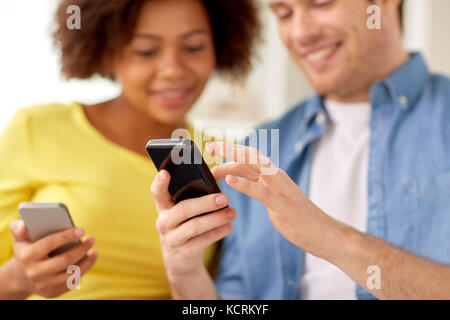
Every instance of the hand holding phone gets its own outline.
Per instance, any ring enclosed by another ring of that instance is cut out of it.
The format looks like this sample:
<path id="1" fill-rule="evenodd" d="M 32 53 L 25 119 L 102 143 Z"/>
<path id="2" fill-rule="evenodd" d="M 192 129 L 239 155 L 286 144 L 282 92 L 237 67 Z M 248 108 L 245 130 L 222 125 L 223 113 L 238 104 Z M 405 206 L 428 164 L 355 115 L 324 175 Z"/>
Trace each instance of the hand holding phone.
<path id="1" fill-rule="evenodd" d="M 200 151 L 193 141 L 186 139 L 173 140 L 167 139 L 149 140 L 146 149 L 158 171 L 165 170 L 171 175 L 171 180 L 168 188 L 176 203 L 186 199 L 196 198 L 215 193 L 221 192 L 208 166 L 204 160 Z"/>
<path id="2" fill-rule="evenodd" d="M 70 275 L 67 271 L 67 267 L 78 263 L 81 277 L 95 264 L 97 253 L 91 250 L 94 242 L 94 237 L 88 237 L 80 242 L 84 232 L 81 228 L 70 228 L 58 232 L 56 227 L 67 226 L 70 217 L 60 204 L 35 204 L 27 203 L 20 206 L 20 212 L 23 220 L 15 220 L 11 222 L 10 227 L 14 241 L 14 257 L 8 262 L 14 269 L 14 278 L 10 280 L 15 283 L 14 287 L 18 288 L 21 298 L 25 298 L 34 293 L 47 298 L 56 297 L 69 290 L 67 279 Z M 47 219 L 53 215 L 45 212 L 45 207 L 51 211 L 57 209 L 56 215 L 61 215 L 53 221 Z M 39 216 L 46 217 L 39 220 Z"/>
<path id="3" fill-rule="evenodd" d="M 74 225 L 68 209 L 63 203 L 43 203 L 23 202 L 19 204 L 19 213 L 26 226 L 30 240 L 34 242 L 49 235 L 69 229 L 74 228 Z M 68 250 L 81 242 L 80 240 L 76 240 L 65 244 L 57 248 L 48 254 L 51 257 Z"/>
<path id="4" fill-rule="evenodd" d="M 232 222 L 236 216 L 236 211 L 228 206 L 228 199 L 225 194 L 221 193 L 211 172 L 204 162 L 198 149 L 191 140 L 158 140 L 147 145 L 147 151 L 160 171 L 152 183 L 152 193 L 156 203 L 158 214 L 156 226 L 160 234 L 161 243 L 166 271 L 170 280 L 177 281 L 181 278 L 194 277 L 200 270 L 204 268 L 203 259 L 205 249 L 213 243 L 228 235 L 232 230 Z M 180 155 L 184 155 L 184 161 L 180 161 Z"/>

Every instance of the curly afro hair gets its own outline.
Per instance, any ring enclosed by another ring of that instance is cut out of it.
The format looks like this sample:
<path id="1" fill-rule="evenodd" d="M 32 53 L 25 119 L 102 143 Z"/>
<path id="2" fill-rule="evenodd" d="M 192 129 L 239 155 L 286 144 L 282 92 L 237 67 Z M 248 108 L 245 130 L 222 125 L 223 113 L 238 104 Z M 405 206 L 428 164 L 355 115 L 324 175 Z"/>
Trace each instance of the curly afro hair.
<path id="1" fill-rule="evenodd" d="M 105 72 L 104 64 L 107 57 L 119 51 L 131 41 L 138 16 L 144 3 L 151 0 L 61 0 L 56 13 L 56 29 L 53 34 L 54 44 L 60 52 L 62 68 L 62 72 L 67 79 L 87 79 L 97 74 L 112 79 L 114 78 Z M 261 27 L 258 17 L 258 11 L 254 0 L 201 0 L 208 13 L 213 33 L 216 55 L 216 68 L 219 73 L 237 77 L 244 76 L 251 68 L 257 42 L 261 39 Z M 81 29 L 69 30 L 65 24 L 68 17 L 67 8 L 72 5 L 77 5 L 81 10 Z"/>

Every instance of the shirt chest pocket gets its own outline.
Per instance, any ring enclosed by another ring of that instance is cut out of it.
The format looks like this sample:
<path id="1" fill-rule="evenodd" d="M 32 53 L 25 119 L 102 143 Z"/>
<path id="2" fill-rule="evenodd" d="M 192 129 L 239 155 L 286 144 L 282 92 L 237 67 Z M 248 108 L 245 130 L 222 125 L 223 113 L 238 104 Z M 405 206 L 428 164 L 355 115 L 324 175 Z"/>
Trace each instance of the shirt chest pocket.
<path id="1" fill-rule="evenodd" d="M 443 173 L 428 177 L 424 177 L 414 178 L 410 179 L 407 189 L 408 195 L 410 198 L 419 200 L 420 199 L 434 198 L 443 196 L 448 198 L 450 195 L 450 172 L 445 172 Z"/>
<path id="2" fill-rule="evenodd" d="M 435 260 L 446 263 L 450 262 L 450 172 L 445 172 L 431 176 L 410 178 L 405 188 L 406 194 L 406 207 L 413 234 L 411 235 L 413 243 L 411 247 L 416 253 Z"/>

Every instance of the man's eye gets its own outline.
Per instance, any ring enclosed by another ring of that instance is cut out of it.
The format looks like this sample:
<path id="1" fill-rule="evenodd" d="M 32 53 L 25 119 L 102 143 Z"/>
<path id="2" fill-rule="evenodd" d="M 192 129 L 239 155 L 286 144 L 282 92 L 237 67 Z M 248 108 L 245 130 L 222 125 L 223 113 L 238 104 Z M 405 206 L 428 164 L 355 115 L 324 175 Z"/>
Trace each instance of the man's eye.
<path id="1" fill-rule="evenodd" d="M 285 20 L 291 17 L 292 13 L 289 12 L 278 16 L 279 19 L 281 20 Z"/>
<path id="2" fill-rule="evenodd" d="M 321 1 L 319 0 L 315 2 L 315 6 L 318 7 L 324 7 L 332 3 L 334 1 L 332 0 L 323 0 Z"/>
<path id="3" fill-rule="evenodd" d="M 277 10 L 275 10 L 275 13 L 278 19 L 280 20 L 284 20 L 290 18 L 292 15 L 292 10 L 290 10 L 287 8 L 281 8 Z"/>

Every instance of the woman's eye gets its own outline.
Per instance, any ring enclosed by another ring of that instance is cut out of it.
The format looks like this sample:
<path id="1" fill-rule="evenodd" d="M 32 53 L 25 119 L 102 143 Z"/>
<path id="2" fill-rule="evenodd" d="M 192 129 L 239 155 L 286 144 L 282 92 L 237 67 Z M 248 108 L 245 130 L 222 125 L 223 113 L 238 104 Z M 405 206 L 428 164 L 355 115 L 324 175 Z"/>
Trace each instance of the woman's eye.
<path id="1" fill-rule="evenodd" d="M 157 52 L 157 50 L 136 50 L 135 53 L 136 55 L 144 57 L 149 57 L 155 55 Z"/>
<path id="2" fill-rule="evenodd" d="M 188 53 L 192 53 L 200 51 L 204 49 L 206 47 L 203 45 L 200 45 L 196 46 L 189 46 L 185 47 L 185 49 Z"/>

